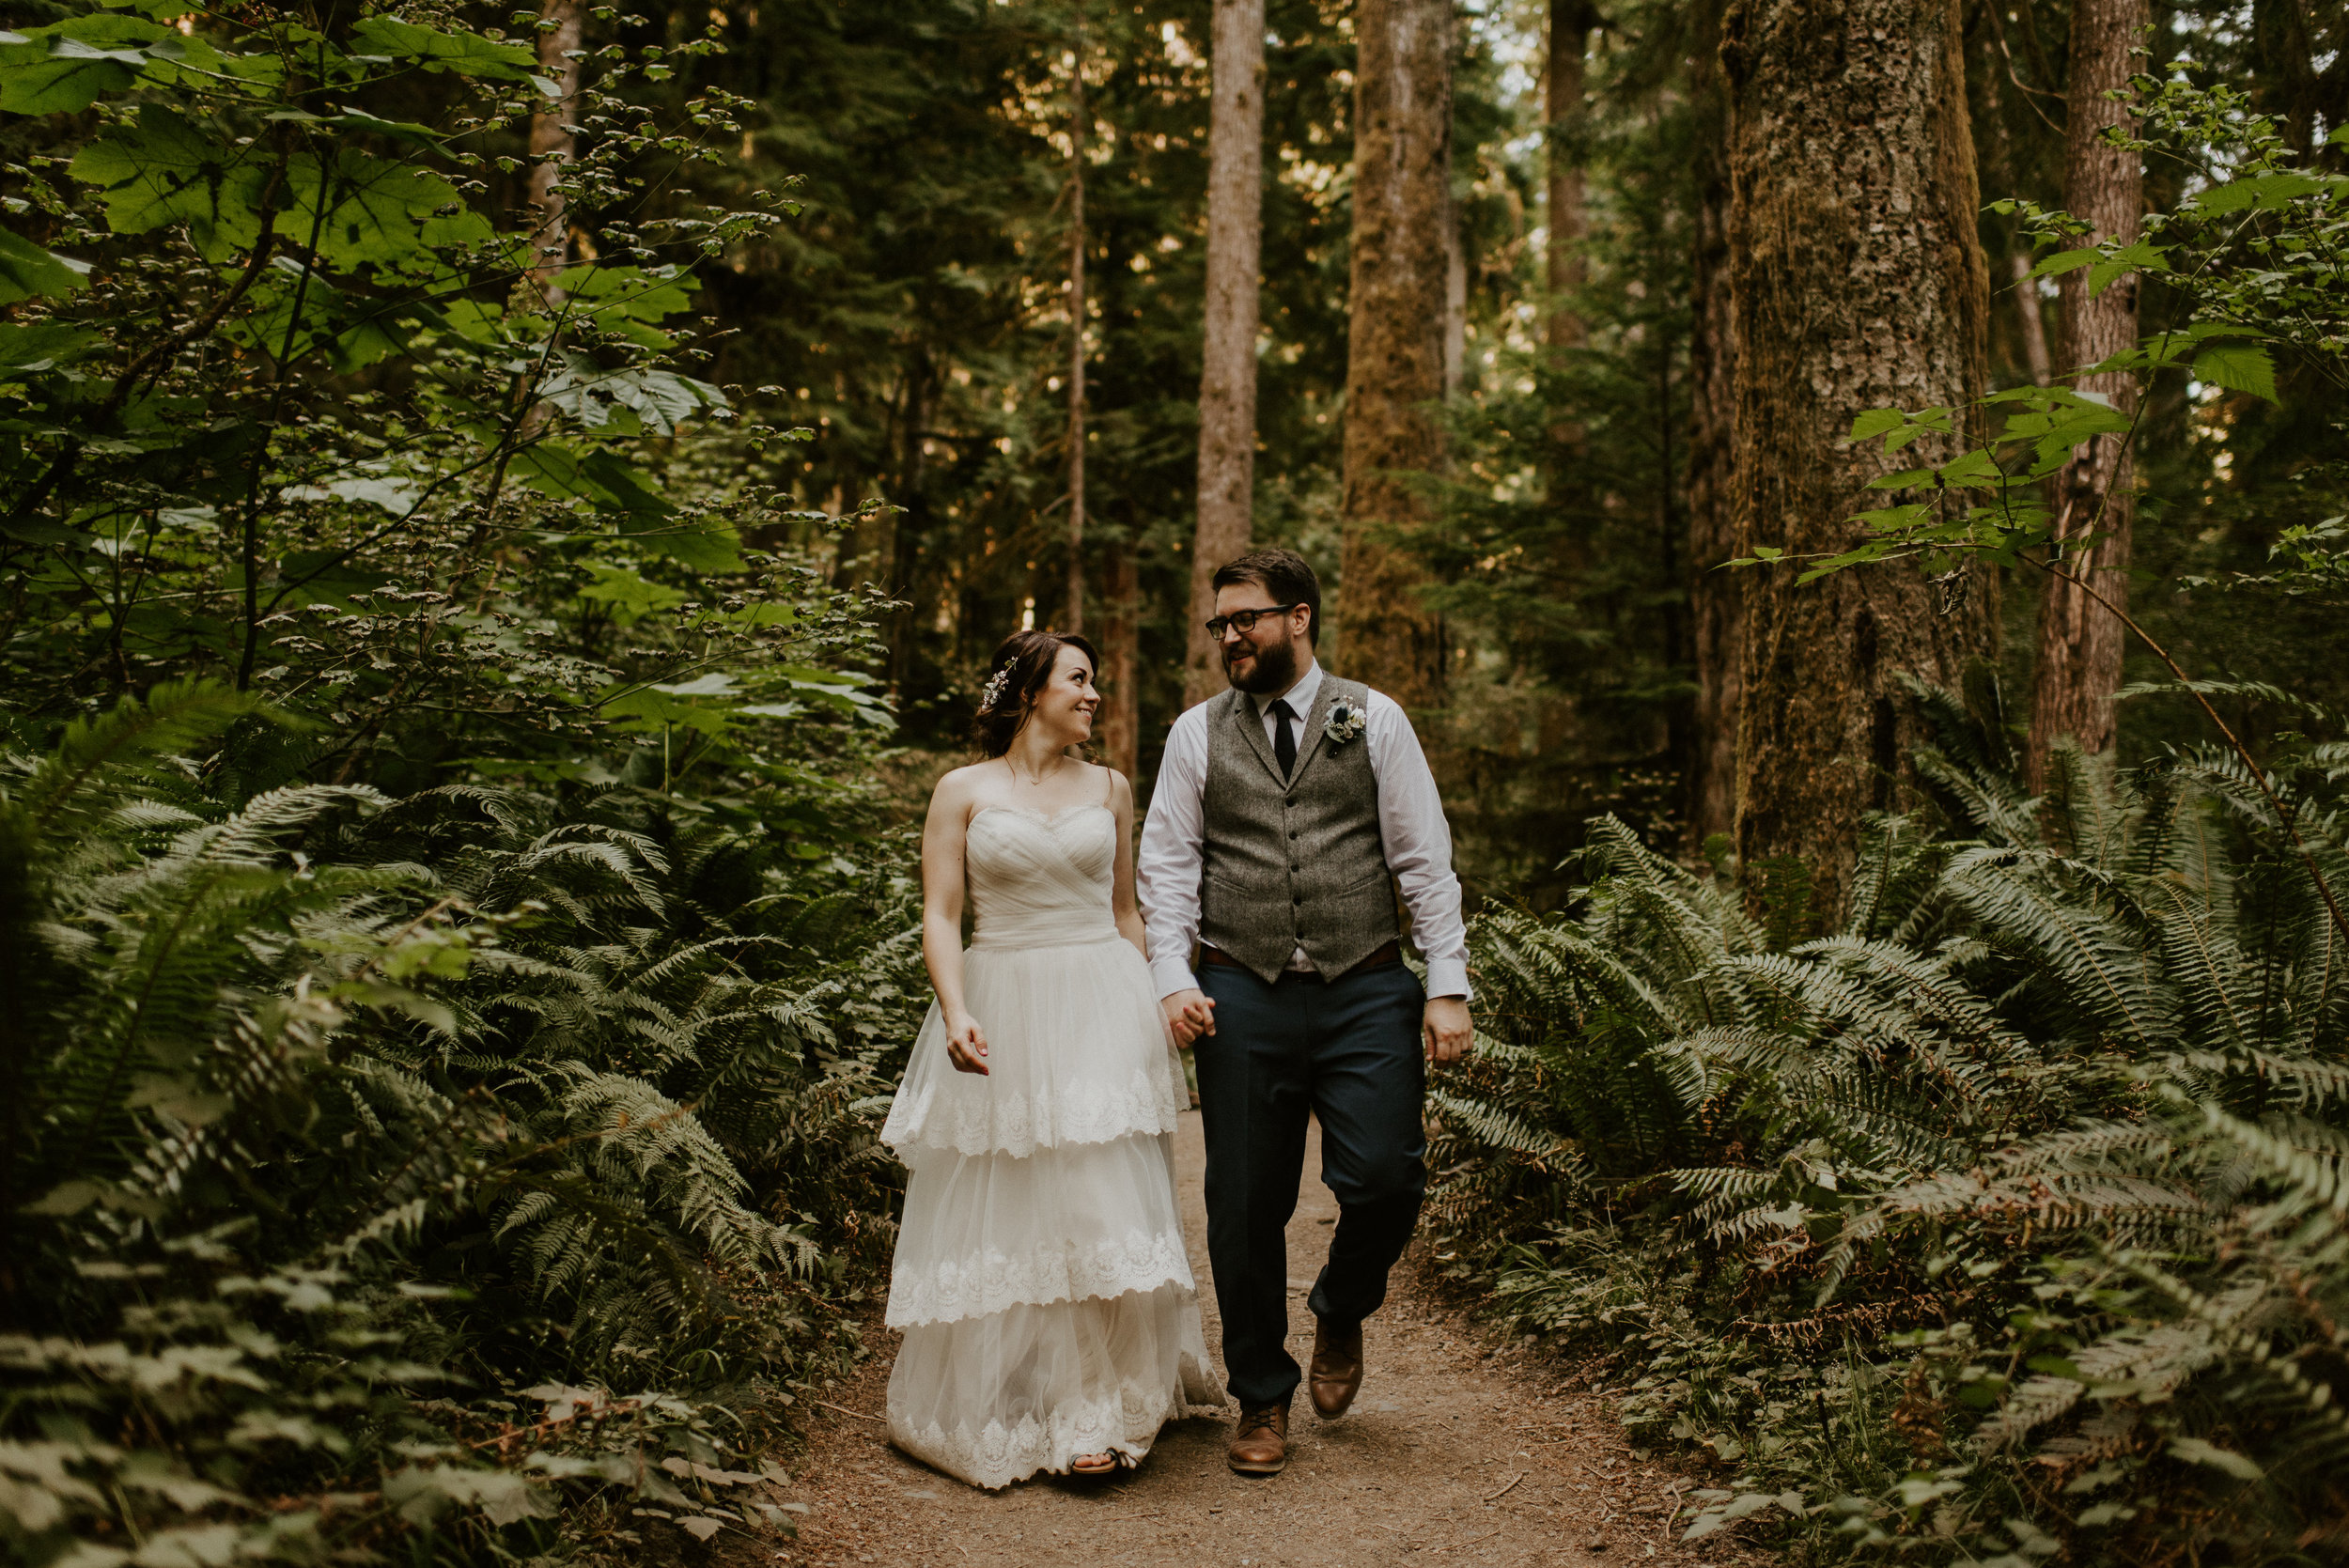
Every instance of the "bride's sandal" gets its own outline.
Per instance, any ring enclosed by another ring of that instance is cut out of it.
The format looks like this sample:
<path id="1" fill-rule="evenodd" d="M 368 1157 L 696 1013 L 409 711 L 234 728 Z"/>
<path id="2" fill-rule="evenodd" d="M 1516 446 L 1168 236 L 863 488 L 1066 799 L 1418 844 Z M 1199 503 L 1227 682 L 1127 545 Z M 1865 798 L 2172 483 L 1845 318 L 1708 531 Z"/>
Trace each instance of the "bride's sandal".
<path id="1" fill-rule="evenodd" d="M 1097 1476 L 1114 1474 L 1121 1467 L 1121 1456 L 1112 1452 L 1079 1456 L 1071 1460 L 1071 1473 L 1080 1476 Z"/>

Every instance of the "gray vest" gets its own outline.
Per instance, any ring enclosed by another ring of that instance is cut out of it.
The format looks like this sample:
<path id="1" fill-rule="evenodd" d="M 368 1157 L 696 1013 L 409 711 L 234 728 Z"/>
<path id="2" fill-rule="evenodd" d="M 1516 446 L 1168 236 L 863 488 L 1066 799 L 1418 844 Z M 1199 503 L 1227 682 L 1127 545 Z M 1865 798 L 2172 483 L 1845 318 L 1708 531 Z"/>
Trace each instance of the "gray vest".
<path id="1" fill-rule="evenodd" d="M 1203 796 L 1204 859 L 1200 933 L 1202 941 L 1232 956 L 1269 982 L 1276 979 L 1299 946 L 1324 979 L 1335 979 L 1400 935 L 1391 876 L 1382 853 L 1377 785 L 1364 734 L 1333 747 L 1323 731 L 1329 712 L 1339 699 L 1366 715 L 1368 691 L 1361 685 L 1325 673 L 1312 708 L 1299 725 L 1295 771 L 1284 784 L 1252 698 L 1235 690 L 1209 707 L 1207 762 Z"/>

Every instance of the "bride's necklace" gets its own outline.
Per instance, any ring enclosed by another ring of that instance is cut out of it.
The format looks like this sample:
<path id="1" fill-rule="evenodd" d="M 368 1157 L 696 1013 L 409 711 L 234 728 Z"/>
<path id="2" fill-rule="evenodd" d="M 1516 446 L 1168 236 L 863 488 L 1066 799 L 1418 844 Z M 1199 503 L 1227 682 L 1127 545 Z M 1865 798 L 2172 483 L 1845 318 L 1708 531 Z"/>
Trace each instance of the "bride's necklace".
<path id="1" fill-rule="evenodd" d="M 1007 754 L 1003 758 L 1016 784 L 1025 784 L 1033 787 L 1041 787 L 1050 778 L 1053 777 L 1067 765 L 1066 755 L 1063 753 L 1058 756 L 1051 768 L 1032 778 L 1023 776 L 1019 768 Z"/>

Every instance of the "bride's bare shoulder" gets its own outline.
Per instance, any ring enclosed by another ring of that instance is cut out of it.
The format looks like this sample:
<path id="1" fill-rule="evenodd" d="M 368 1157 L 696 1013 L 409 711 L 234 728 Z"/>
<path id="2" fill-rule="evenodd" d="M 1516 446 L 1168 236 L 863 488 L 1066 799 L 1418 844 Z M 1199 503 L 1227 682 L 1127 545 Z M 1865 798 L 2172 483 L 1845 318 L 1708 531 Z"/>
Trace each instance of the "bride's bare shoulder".
<path id="1" fill-rule="evenodd" d="M 941 777 L 934 786 L 931 802 L 933 811 L 967 807 L 978 797 L 986 777 L 985 763 L 968 765 L 952 769 Z"/>

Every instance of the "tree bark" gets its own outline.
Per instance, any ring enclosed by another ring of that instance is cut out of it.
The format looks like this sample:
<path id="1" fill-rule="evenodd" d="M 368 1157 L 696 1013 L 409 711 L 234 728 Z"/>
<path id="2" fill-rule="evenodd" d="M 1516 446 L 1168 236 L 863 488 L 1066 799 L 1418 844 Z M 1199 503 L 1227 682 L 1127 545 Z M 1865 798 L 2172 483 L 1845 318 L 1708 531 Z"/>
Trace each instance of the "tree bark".
<path id="1" fill-rule="evenodd" d="M 560 85 L 561 98 L 533 113 L 529 143 L 533 162 L 530 179 L 530 199 L 540 217 L 533 235 L 534 261 L 528 274 L 543 296 L 559 299 L 553 279 L 569 265 L 570 250 L 566 203 L 555 185 L 563 170 L 576 160 L 577 139 L 567 127 L 577 111 L 577 99 L 582 84 L 582 60 L 572 57 L 582 49 L 582 0 L 544 0 L 540 21 L 555 23 L 537 37 L 538 73 Z"/>
<path id="2" fill-rule="evenodd" d="M 1585 285 L 1588 272 L 1582 247 L 1588 229 L 1585 178 L 1586 57 L 1590 33 L 1599 21 L 1590 0 L 1549 0 L 1545 111 L 1548 120 L 1545 140 L 1547 226 L 1546 284 L 1549 301 L 1545 340 L 1551 349 L 1579 349 L 1587 340 L 1587 325 L 1569 303 Z"/>
<path id="3" fill-rule="evenodd" d="M 1424 708 L 1441 702 L 1444 673 L 1444 629 L 1417 592 L 1425 577 L 1409 541 L 1427 515 L 1407 476 L 1439 469 L 1444 447 L 1433 407 L 1442 396 L 1451 89 L 1452 10 L 1450 0 L 1363 0 L 1358 8 L 1353 215 L 1342 500 L 1343 573 L 1336 623 L 1339 654 L 1346 672 L 1379 688 L 1407 707 Z"/>
<path id="4" fill-rule="evenodd" d="M 2027 252 L 2017 252 L 2010 257 L 2010 272 L 2013 279 L 2018 334 L 2023 349 L 2027 370 L 2034 385 L 2045 386 L 2050 383 L 2052 367 L 2037 281 L 2029 277 L 2034 263 Z"/>
<path id="5" fill-rule="evenodd" d="M 2067 102 L 2065 206 L 2073 216 L 2090 225 L 2095 241 L 2138 239 L 2143 196 L 2140 156 L 2103 142 L 2104 129 L 2132 124 L 2131 102 L 2107 96 L 2127 88 L 2133 50 L 2147 24 L 2146 0 L 2075 0 Z M 2109 750 L 2115 734 L 2113 697 L 2121 683 L 2124 631 L 2118 618 L 2073 584 L 2050 577 L 2041 601 L 2029 755 L 2033 785 L 2041 779 L 2050 747 L 2069 735 L 2090 754 Z M 2056 480 L 2056 548 L 2068 568 L 2115 605 L 2124 610 L 2134 502 L 2128 451 L 2120 436 L 2102 436 L 2079 446 Z M 2092 300 L 2082 270 L 2060 280 L 2061 318 L 2065 360 L 2075 372 L 2137 344 L 2139 277 L 2125 274 Z M 2075 376 L 2075 389 L 2107 396 L 2123 414 L 2134 413 L 2138 388 L 2132 375 Z"/>
<path id="6" fill-rule="evenodd" d="M 1690 660 L 1696 690 L 1687 760 L 1688 848 L 1701 853 L 1709 839 L 1733 832 L 1735 814 L 1743 575 L 1718 567 L 1736 554 L 1734 452 L 1737 334 L 1730 269 L 1731 179 L 1729 165 L 1729 111 L 1719 66 L 1719 8 L 1708 3 L 1697 19 L 1691 92 L 1700 118 L 1700 160 L 1691 277 L 1690 440 L 1686 474 L 1688 518 L 1688 583 L 1690 605 Z"/>
<path id="7" fill-rule="evenodd" d="M 1203 626 L 1214 612 L 1211 575 L 1221 564 L 1246 551 L 1251 542 L 1259 298 L 1265 62 L 1265 0 L 1214 0 L 1205 316 L 1197 494 L 1184 689 L 1186 707 L 1206 700 L 1224 688 L 1220 659 Z"/>
<path id="8" fill-rule="evenodd" d="M 1104 588 L 1105 611 L 1101 640 L 1102 739 L 1106 764 L 1131 778 L 1137 777 L 1140 729 L 1138 687 L 1140 598 L 1136 546 L 1130 542 L 1118 542 L 1108 549 Z"/>
<path id="9" fill-rule="evenodd" d="M 1445 253 L 1444 329 L 1442 350 L 1442 395 L 1447 403 L 1456 398 L 1463 388 L 1465 372 L 1468 287 L 1468 259 L 1458 209 L 1448 200 L 1443 225 Z"/>
<path id="10" fill-rule="evenodd" d="M 1089 128 L 1084 101 L 1084 39 L 1081 8 L 1077 15 L 1071 88 L 1071 230 L 1068 257 L 1070 336 L 1067 391 L 1067 493 L 1066 552 L 1063 630 L 1073 635 L 1082 631 L 1084 608 L 1085 435 L 1086 229 L 1084 164 Z"/>
<path id="11" fill-rule="evenodd" d="M 1851 514 L 1892 498 L 1864 488 L 1884 468 L 1881 451 L 1844 440 L 1855 415 L 1876 406 L 1967 408 L 1984 390 L 1988 288 L 1977 231 L 1979 198 L 1956 0 L 1734 0 L 1724 15 L 1722 60 L 1733 101 L 1732 281 L 1737 327 L 1735 515 L 1740 553 L 1775 544 L 1792 553 L 1844 551 L 1863 536 Z M 1840 918 L 1862 814 L 1891 805 L 1910 722 L 1898 676 L 1906 671 L 1954 688 L 1996 636 L 1995 577 L 1957 578 L 1953 603 L 1942 603 L 1913 563 L 1849 569 L 1799 588 L 1787 566 L 1748 580 L 1742 651 L 1736 840 L 1741 868 L 1757 896 L 1771 862 L 1793 856 L 1808 871 L 1814 922 Z M 1944 460 L 1964 448 L 1959 438 L 1940 438 L 1901 455 L 1904 467 Z"/>

